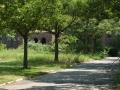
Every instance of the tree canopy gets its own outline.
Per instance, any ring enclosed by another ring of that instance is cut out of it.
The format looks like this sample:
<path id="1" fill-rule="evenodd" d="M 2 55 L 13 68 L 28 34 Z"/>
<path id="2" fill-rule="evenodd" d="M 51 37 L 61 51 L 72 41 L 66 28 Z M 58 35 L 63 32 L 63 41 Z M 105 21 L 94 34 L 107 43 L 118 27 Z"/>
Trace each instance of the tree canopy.
<path id="1" fill-rule="evenodd" d="M 23 66 L 24 68 L 28 68 L 27 54 L 27 48 L 28 36 L 36 30 L 45 30 L 55 35 L 55 61 L 58 61 L 58 45 L 59 41 L 58 40 L 61 35 L 63 33 L 67 35 L 73 32 L 72 34 L 76 36 L 79 40 L 83 41 L 83 46 L 84 46 L 92 41 L 89 40 L 92 39 L 94 44 L 93 45 L 94 50 L 93 51 L 95 52 L 96 41 L 98 40 L 98 36 L 100 36 L 104 33 L 108 32 L 109 31 L 115 31 L 119 30 L 119 26 L 120 10 L 119 12 L 120 5 L 120 1 L 118 0 L 1 0 L 0 3 L 0 22 L 1 32 L 3 31 L 9 33 L 14 33 L 18 34 L 22 36 L 24 40 L 24 61 Z M 71 32 L 68 31 L 71 30 Z M 67 31 L 67 33 L 64 32 Z"/>

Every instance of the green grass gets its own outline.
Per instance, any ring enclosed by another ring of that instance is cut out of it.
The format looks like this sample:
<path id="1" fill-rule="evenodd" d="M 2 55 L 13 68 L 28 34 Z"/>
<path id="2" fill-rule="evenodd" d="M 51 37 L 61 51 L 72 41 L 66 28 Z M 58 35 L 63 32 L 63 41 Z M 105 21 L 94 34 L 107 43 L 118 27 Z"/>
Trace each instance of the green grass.
<path id="1" fill-rule="evenodd" d="M 0 84 L 5 83 L 11 81 L 13 81 L 21 77 L 27 79 L 32 79 L 36 77 L 37 76 L 43 75 L 50 71 L 51 70 L 59 70 L 63 67 L 60 66 L 63 65 L 64 59 L 65 59 L 67 58 L 62 58 L 60 62 L 54 62 L 54 55 L 53 53 L 45 54 L 44 52 L 44 54 L 36 52 L 33 50 L 29 50 L 28 59 L 29 69 L 24 69 L 22 68 L 23 62 L 23 50 L 16 50 L 13 49 L 9 50 L 5 50 L 0 52 L 0 59 L 1 57 L 0 64 L 0 73 L 1 71 L 0 80 Z"/>
<path id="2" fill-rule="evenodd" d="M 8 82 L 13 81 L 22 77 L 22 78 L 27 79 L 33 79 L 38 76 L 46 74 L 50 71 L 53 70 L 57 71 L 58 70 L 65 68 L 70 68 L 73 64 L 77 63 L 81 63 L 81 62 L 89 60 L 91 57 L 88 55 L 84 55 L 80 53 L 81 54 L 64 54 L 60 53 L 59 56 L 59 62 L 54 62 L 54 53 L 42 52 L 42 53 L 38 51 L 32 50 L 28 50 L 28 63 L 29 67 L 28 69 L 24 69 L 22 68 L 23 64 L 23 49 L 11 49 L 9 50 L 4 50 L 0 51 L 0 59 L 1 57 L 0 62 L 0 84 Z"/>

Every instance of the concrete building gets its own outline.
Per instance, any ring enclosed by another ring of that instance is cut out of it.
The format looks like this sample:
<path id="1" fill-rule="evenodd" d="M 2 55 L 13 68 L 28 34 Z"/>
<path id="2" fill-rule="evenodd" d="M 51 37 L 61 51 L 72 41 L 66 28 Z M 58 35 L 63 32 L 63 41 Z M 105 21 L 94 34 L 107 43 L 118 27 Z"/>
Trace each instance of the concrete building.
<path id="1" fill-rule="evenodd" d="M 51 34 L 48 32 L 45 31 L 43 32 L 33 34 L 30 36 L 29 37 L 29 41 L 34 41 L 36 43 L 40 43 L 44 44 L 49 43 L 56 38 L 55 37 L 55 36 Z M 20 36 L 15 36 L 15 38 L 14 39 L 9 37 L 4 36 L 0 36 L 0 42 L 3 42 L 1 43 L 6 44 L 6 48 L 16 48 L 20 45 L 23 44 L 23 38 Z M 104 34 L 101 39 L 102 43 L 101 41 L 101 45 L 104 47 L 105 46 L 112 45 L 110 46 L 115 46 L 116 43 L 111 35 Z M 117 45 L 119 46 L 117 46 L 119 49 L 120 45 L 120 39 L 118 43 L 117 41 Z"/>
<path id="2" fill-rule="evenodd" d="M 7 50 L 9 48 L 16 48 L 23 43 L 22 38 L 21 36 L 16 36 L 13 38 L 8 37 L 1 35 L 0 40 L 0 42 L 4 43 L 2 44 L 6 44 L 6 46 Z"/>
<path id="3" fill-rule="evenodd" d="M 33 35 L 29 36 L 29 42 L 31 40 L 35 42 L 36 43 L 40 43 L 45 44 L 51 42 L 53 39 L 54 41 L 54 35 L 53 35 L 49 33 L 44 31 L 44 32 L 32 34 Z M 0 42 L 3 42 L 1 43 L 6 44 L 6 47 L 7 49 L 12 48 L 16 48 L 20 45 L 23 44 L 23 38 L 21 36 L 17 36 L 17 35 L 13 38 L 8 37 L 1 35 L 0 38 Z"/>

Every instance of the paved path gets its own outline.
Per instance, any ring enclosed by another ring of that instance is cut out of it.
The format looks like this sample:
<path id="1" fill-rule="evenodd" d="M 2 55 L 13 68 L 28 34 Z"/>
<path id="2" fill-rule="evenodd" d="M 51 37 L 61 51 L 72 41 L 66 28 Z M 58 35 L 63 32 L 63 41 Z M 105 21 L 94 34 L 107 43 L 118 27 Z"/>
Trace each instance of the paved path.
<path id="1" fill-rule="evenodd" d="M 109 72 L 107 71 L 111 61 L 112 63 L 116 58 L 109 57 L 103 60 L 93 61 L 91 61 L 86 63 L 80 64 L 82 65 L 77 65 L 72 68 L 59 71 L 60 72 L 53 72 L 49 74 L 45 75 L 39 77 L 34 80 L 26 80 L 20 81 L 10 85 L 7 85 L 0 87 L 0 90 L 110 90 L 109 87 L 110 85 L 111 87 L 112 81 L 110 79 L 111 75 L 112 77 L 113 72 Z"/>

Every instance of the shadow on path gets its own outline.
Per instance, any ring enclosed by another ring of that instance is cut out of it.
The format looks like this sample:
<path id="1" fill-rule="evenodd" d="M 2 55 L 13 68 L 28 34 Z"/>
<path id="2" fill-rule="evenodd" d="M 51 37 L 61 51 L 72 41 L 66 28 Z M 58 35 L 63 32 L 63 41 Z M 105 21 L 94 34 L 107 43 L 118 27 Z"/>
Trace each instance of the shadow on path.
<path id="1" fill-rule="evenodd" d="M 111 85 L 112 84 L 111 77 L 114 73 L 112 72 L 106 72 L 109 70 L 109 66 L 112 61 L 117 58 L 108 58 L 107 59 L 96 61 L 91 61 L 87 63 L 82 63 L 84 64 L 74 66 L 73 68 L 62 70 L 58 72 L 53 72 L 49 74 L 41 76 L 32 81 L 28 80 L 24 80 L 16 83 L 13 85 L 9 85 L 5 86 L 2 88 L 0 88 L 0 90 L 32 90 L 108 90 L 108 89 Z M 117 62 L 113 65 L 116 67 L 119 66 L 116 64 L 119 62 Z"/>

